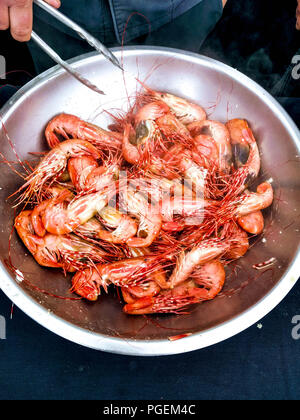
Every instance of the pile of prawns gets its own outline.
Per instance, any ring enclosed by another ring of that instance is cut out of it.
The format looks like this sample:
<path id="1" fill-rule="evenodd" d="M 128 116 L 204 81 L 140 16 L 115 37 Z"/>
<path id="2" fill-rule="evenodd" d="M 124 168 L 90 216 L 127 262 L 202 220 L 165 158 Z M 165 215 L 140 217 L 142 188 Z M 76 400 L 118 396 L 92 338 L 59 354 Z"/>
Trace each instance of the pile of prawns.
<path id="1" fill-rule="evenodd" d="M 90 301 L 96 301 L 102 290 L 107 292 L 110 285 L 116 286 L 121 292 L 124 302 L 123 311 L 128 314 L 180 313 L 190 305 L 215 298 L 222 290 L 225 280 L 225 266 L 245 254 L 249 247 L 249 236 L 260 234 L 264 228 L 264 218 L 261 211 L 272 204 L 273 190 L 270 183 L 264 182 L 258 185 L 255 192 L 248 190 L 260 171 L 260 157 L 256 140 L 246 120 L 234 119 L 223 123 L 208 119 L 205 110 L 200 106 L 168 93 L 157 92 L 145 86 L 145 90 L 128 112 L 114 116 L 114 123 L 105 130 L 73 115 L 61 114 L 53 118 L 46 127 L 45 136 L 51 150 L 44 155 L 18 191 L 18 202 L 27 204 L 15 219 L 15 228 L 26 247 L 41 266 L 63 269 L 64 273 L 73 273 L 71 291 Z"/>

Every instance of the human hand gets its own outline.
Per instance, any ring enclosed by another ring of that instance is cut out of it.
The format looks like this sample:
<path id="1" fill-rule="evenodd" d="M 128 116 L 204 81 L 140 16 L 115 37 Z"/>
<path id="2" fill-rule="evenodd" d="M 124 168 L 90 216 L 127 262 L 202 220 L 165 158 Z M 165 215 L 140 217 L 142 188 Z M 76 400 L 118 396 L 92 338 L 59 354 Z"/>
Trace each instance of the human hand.
<path id="1" fill-rule="evenodd" d="M 12 37 L 18 41 L 24 42 L 29 40 L 31 36 L 32 26 L 32 6 L 33 0 L 0 0 L 0 30 L 7 30 L 9 27 L 11 32 Z M 60 7 L 60 0 L 45 0 L 47 3 L 56 8 Z"/>
<path id="2" fill-rule="evenodd" d="M 297 21 L 296 25 L 296 29 L 300 30 L 300 0 L 298 0 L 298 6 L 296 12 Z"/>

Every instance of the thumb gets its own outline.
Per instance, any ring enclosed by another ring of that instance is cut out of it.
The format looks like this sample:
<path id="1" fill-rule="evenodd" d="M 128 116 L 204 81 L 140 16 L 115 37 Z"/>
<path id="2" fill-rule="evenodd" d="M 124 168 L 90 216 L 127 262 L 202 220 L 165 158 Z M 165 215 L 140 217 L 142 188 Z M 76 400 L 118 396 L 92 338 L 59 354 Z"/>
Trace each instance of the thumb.
<path id="1" fill-rule="evenodd" d="M 47 3 L 52 6 L 56 8 L 58 8 L 62 5 L 61 4 L 60 0 L 45 0 L 46 2 Z"/>

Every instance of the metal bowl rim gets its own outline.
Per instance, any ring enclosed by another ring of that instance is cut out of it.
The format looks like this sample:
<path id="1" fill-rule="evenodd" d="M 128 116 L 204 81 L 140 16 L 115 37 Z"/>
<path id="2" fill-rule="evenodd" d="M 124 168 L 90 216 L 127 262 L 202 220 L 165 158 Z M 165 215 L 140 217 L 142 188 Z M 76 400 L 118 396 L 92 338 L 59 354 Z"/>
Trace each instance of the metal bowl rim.
<path id="1" fill-rule="evenodd" d="M 273 288 L 257 303 L 235 317 L 209 329 L 196 333 L 177 341 L 171 341 L 167 339 L 153 340 L 144 340 L 124 339 L 102 335 L 77 326 L 51 313 L 23 291 L 16 282 L 11 280 L 11 276 L 2 264 L 0 264 L 0 287 L 10 300 L 15 304 L 25 313 L 39 324 L 56 334 L 73 342 L 92 349 L 118 354 L 140 356 L 158 356 L 184 353 L 207 347 L 230 338 L 248 328 L 260 320 L 280 303 L 296 283 L 299 275 L 300 257 L 300 250 L 298 246 L 297 253 L 287 271 Z M 202 62 L 230 75 L 259 95 L 262 95 L 265 102 L 280 115 L 282 123 L 289 132 L 300 152 L 300 140 L 299 131 L 293 120 L 275 99 L 258 84 L 237 70 L 219 61 L 198 54 L 170 48 L 151 46 L 136 47 L 131 46 L 122 48 L 113 48 L 114 53 L 135 53 L 142 54 L 146 52 L 155 52 L 168 54 L 172 53 L 178 56 L 188 56 L 198 62 Z M 55 66 L 39 75 L 29 82 L 14 94 L 1 110 L 1 117 L 3 122 L 13 112 L 14 108 L 25 96 L 51 78 L 66 72 L 58 66 Z M 105 60 L 97 53 L 92 52 L 68 60 L 72 65 L 79 66 L 100 59 Z"/>

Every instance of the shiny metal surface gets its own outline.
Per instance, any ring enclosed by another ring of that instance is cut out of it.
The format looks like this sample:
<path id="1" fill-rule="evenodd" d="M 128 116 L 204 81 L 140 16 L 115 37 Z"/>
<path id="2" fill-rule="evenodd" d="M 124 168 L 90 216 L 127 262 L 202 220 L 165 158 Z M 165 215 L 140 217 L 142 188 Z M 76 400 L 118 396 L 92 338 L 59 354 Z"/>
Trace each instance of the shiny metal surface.
<path id="1" fill-rule="evenodd" d="M 42 130 L 51 117 L 61 112 L 73 113 L 85 119 L 105 127 L 112 119 L 103 110 L 115 111 L 128 106 L 127 93 L 133 97 L 139 87 L 135 77 L 147 82 L 152 88 L 171 92 L 195 101 L 206 108 L 211 119 L 223 121 L 234 117 L 245 118 L 249 121 L 258 141 L 262 159 L 261 180 L 272 180 L 276 196 L 273 206 L 265 211 L 266 221 L 266 232 L 236 265 L 228 268 L 226 285 L 221 296 L 212 301 L 198 305 L 185 315 L 154 316 L 145 318 L 125 315 L 117 294 L 102 295 L 97 303 L 60 299 L 44 294 L 20 281 L 6 268 L 5 261 L 9 258 L 8 245 L 13 219 L 13 211 L 6 199 L 23 181 L 5 165 L 1 164 L 0 201 L 1 205 L 0 274 L 0 285 L 5 294 L 28 315 L 51 331 L 74 342 L 91 348 L 117 353 L 137 355 L 159 355 L 181 353 L 205 347 L 219 342 L 236 334 L 257 322 L 277 305 L 295 284 L 300 274 L 299 240 L 300 236 L 300 142 L 298 129 L 286 113 L 272 97 L 255 83 L 234 69 L 206 57 L 171 49 L 131 47 L 123 51 L 125 74 L 125 84 L 121 73 L 98 55 L 90 54 L 72 60 L 72 64 L 95 84 L 105 81 L 106 96 L 100 96 L 80 85 L 64 71 L 56 67 L 39 76 L 18 92 L 2 110 L 2 119 L 21 159 L 32 159 L 29 152 L 47 149 Z M 11 257 L 13 263 L 31 283 L 56 295 L 70 296 L 68 279 L 54 269 L 44 269 L 38 266 L 14 233 L 11 243 Z M 16 160 L 2 128 L 0 135 L 0 150 L 10 160 Z M 268 260 L 272 257 L 276 258 L 275 263 L 267 269 L 259 271 L 252 268 L 253 264 Z M 188 337 L 171 342 L 168 337 L 191 332 Z M 121 52 L 115 49 L 114 53 L 121 59 Z"/>
<path id="2" fill-rule="evenodd" d="M 72 20 L 66 16 L 54 7 L 50 5 L 43 0 L 34 0 L 35 4 L 40 7 L 56 19 L 74 31 L 84 40 L 92 47 L 101 54 L 115 66 L 122 70 L 120 63 L 116 56 L 102 43 L 96 38 L 82 27 Z"/>
<path id="3" fill-rule="evenodd" d="M 50 5 L 42 0 L 34 0 L 35 4 L 43 9 L 52 16 L 73 30 L 83 39 L 97 51 L 105 57 L 115 66 L 122 70 L 123 70 L 117 58 L 113 55 L 109 49 L 104 46 L 101 42 L 81 27 L 73 21 Z M 33 31 L 32 30 L 31 39 L 47 54 L 58 64 L 62 67 L 80 82 L 90 89 L 91 89 L 100 94 L 105 94 L 99 87 L 92 83 L 84 77 L 67 62 L 62 59 L 50 46 Z"/>
<path id="4" fill-rule="evenodd" d="M 38 46 L 52 58 L 54 62 L 58 64 L 63 68 L 72 76 L 77 79 L 80 83 L 84 84 L 87 88 L 91 89 L 100 94 L 104 94 L 104 92 L 84 77 L 65 61 L 61 59 L 61 57 L 42 39 L 33 31 L 32 31 L 31 35 L 31 39 L 38 44 Z"/>

